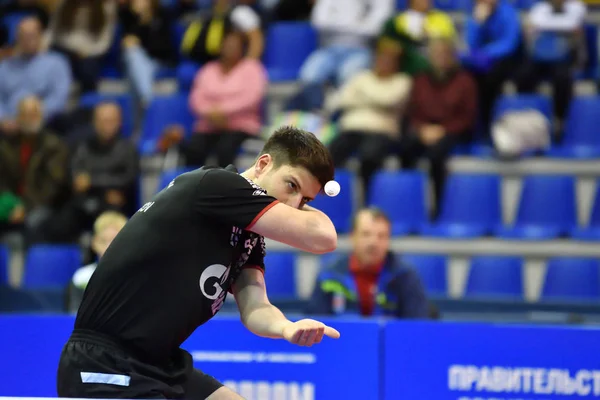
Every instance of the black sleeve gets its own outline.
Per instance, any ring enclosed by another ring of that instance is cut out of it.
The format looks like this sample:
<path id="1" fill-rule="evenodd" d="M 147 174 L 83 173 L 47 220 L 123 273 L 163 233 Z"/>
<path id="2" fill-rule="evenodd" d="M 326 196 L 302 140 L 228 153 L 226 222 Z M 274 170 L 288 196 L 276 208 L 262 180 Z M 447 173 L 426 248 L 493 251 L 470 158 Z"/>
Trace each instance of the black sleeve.
<path id="1" fill-rule="evenodd" d="M 250 229 L 259 218 L 270 208 L 278 202 L 275 198 L 267 195 L 265 190 L 235 172 L 216 168 L 206 171 L 195 192 L 194 205 L 194 212 L 198 215 L 211 218 L 225 224 L 229 224 L 244 229 Z"/>
<path id="2" fill-rule="evenodd" d="M 248 259 L 245 264 L 243 268 L 258 268 L 264 273 L 265 269 L 264 258 L 266 254 L 266 248 L 264 238 L 263 236 L 259 236 L 257 243 L 251 252 Z"/>

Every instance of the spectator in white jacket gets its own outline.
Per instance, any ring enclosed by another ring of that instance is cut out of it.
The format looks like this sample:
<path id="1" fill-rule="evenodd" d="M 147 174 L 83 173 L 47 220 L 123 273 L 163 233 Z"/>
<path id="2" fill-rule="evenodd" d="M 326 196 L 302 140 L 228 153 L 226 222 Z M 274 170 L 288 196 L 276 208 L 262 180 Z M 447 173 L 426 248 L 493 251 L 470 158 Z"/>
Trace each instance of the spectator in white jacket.
<path id="1" fill-rule="evenodd" d="M 318 32 L 320 39 L 320 48 L 311 54 L 302 67 L 300 73 L 300 80 L 306 84 L 320 84 L 333 80 L 340 86 L 355 74 L 369 67 L 371 60 L 370 42 L 378 35 L 385 21 L 394 13 L 394 0 L 317 0 L 312 12 L 311 21 Z"/>
<path id="2" fill-rule="evenodd" d="M 356 75 L 345 84 L 331 101 L 330 108 L 342 112 L 338 123 L 339 133 L 330 146 L 330 151 L 337 167 L 342 167 L 355 152 L 360 161 L 361 176 L 365 189 L 369 184 L 371 176 L 379 169 L 384 158 L 395 150 L 400 136 L 400 122 L 405 112 L 412 86 L 412 80 L 407 74 L 398 73 L 400 45 L 388 43 L 380 45 L 376 54 L 373 68 Z"/>
<path id="3" fill-rule="evenodd" d="M 586 57 L 584 27 L 586 12 L 586 5 L 581 0 L 549 0 L 536 3 L 530 10 L 525 26 L 529 47 L 528 60 L 523 65 L 517 75 L 516 81 L 519 92 L 526 93 L 535 92 L 541 79 L 549 80 L 553 85 L 554 115 L 556 119 L 554 128 L 557 135 L 561 134 L 564 119 L 573 95 L 574 72 L 581 66 Z"/>

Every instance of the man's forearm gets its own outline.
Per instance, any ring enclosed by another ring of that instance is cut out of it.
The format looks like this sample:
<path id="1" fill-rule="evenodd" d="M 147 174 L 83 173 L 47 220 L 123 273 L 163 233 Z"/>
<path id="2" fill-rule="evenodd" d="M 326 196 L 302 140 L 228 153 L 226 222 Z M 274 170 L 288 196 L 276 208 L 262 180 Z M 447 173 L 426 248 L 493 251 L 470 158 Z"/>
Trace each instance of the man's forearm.
<path id="1" fill-rule="evenodd" d="M 288 320 L 280 310 L 271 304 L 264 304 L 248 312 L 246 316 L 242 315 L 242 321 L 248 330 L 257 335 L 263 337 L 278 339 L 283 337 L 283 328 L 293 322 Z"/>

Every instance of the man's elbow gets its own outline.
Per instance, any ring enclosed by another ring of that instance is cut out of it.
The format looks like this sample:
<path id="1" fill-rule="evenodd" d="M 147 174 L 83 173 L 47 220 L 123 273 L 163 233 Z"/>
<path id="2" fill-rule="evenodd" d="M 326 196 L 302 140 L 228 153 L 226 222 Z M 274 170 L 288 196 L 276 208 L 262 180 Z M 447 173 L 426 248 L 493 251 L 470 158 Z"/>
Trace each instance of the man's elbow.
<path id="1" fill-rule="evenodd" d="M 325 231 L 315 238 L 311 247 L 311 252 L 315 254 L 323 254 L 335 251 L 337 247 L 337 234 L 334 228 L 333 232 Z"/>

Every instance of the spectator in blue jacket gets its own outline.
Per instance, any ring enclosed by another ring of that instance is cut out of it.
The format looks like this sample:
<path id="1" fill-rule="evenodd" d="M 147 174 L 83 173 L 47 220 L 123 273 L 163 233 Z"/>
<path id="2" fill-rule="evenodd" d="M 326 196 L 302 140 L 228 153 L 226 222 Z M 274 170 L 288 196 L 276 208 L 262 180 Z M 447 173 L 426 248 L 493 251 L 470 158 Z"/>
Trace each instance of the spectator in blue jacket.
<path id="1" fill-rule="evenodd" d="M 479 85 L 481 118 L 484 128 L 488 130 L 491 120 L 491 113 L 495 101 L 501 93 L 504 82 L 510 78 L 521 61 L 520 56 L 522 52 L 522 34 L 518 12 L 515 7 L 506 0 L 477 0 L 472 16 L 467 20 L 466 29 L 466 42 L 468 46 L 467 53 L 463 55 L 463 63 L 474 73 Z"/>
<path id="2" fill-rule="evenodd" d="M 353 247 L 351 255 L 342 257 L 319 274 L 307 312 L 311 314 L 331 315 L 332 314 L 359 313 L 364 316 L 383 315 L 405 318 L 428 318 L 430 309 L 423 286 L 416 272 L 399 261 L 389 250 L 391 231 L 391 225 L 387 216 L 376 208 L 368 208 L 359 211 L 355 216 L 351 238 Z"/>
<path id="3" fill-rule="evenodd" d="M 19 103 L 23 99 L 30 96 L 35 96 L 43 100 L 44 120 L 48 121 L 65 110 L 69 94 L 71 82 L 71 71 L 68 63 L 62 55 L 42 50 L 42 29 L 40 21 L 34 17 L 27 17 L 19 24 L 16 48 L 14 55 L 0 62 L 0 132 L 13 135 L 18 129 L 16 118 Z"/>

